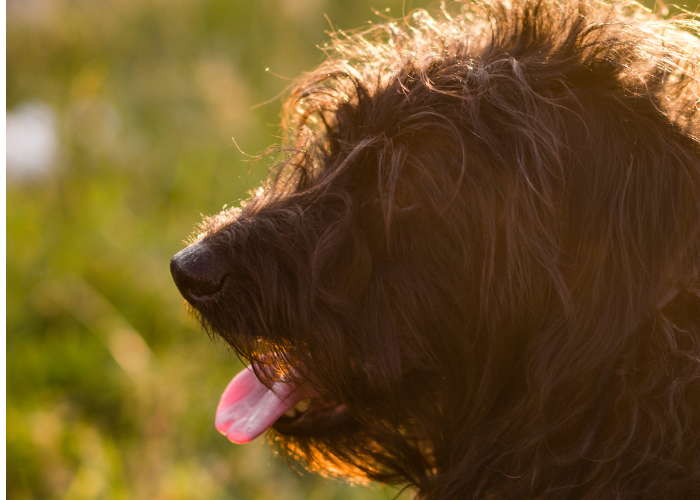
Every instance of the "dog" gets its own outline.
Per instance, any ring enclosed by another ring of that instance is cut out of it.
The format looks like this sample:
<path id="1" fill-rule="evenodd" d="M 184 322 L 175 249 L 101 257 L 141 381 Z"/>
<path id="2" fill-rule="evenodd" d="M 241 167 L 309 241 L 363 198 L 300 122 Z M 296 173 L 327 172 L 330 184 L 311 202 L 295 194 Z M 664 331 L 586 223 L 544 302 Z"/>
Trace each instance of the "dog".
<path id="1" fill-rule="evenodd" d="M 170 265 L 175 284 L 208 333 L 221 337 L 250 365 L 227 386 L 217 410 L 216 427 L 234 443 L 245 443 L 268 431 L 279 453 L 325 475 L 406 485 L 425 499 L 700 499 L 700 140 L 697 20 L 689 14 L 664 19 L 635 4 L 523 0 L 512 3 L 450 4 L 434 17 L 419 9 L 404 22 L 388 22 L 367 30 L 333 35 L 326 63 L 302 77 L 291 91 L 283 110 L 287 141 L 274 150 L 280 157 L 263 186 L 238 207 L 207 218 L 190 245 L 173 257 Z"/>

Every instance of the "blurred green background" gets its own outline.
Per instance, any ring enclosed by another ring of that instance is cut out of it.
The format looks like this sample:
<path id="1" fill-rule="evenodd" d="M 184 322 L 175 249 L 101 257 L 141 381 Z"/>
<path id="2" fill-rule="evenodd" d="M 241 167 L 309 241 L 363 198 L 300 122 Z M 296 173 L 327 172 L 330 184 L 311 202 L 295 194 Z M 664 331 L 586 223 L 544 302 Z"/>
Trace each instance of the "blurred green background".
<path id="1" fill-rule="evenodd" d="M 436 8 L 437 1 L 385 0 L 7 0 L 7 497 L 13 499 L 386 499 L 397 495 L 398 489 L 352 486 L 293 471 L 275 457 L 263 438 L 245 446 L 234 446 L 214 430 L 214 413 L 222 390 L 241 366 L 221 342 L 212 343 L 185 312 L 182 300 L 171 280 L 168 260 L 181 248 L 203 214 L 214 214 L 258 185 L 270 163 L 262 162 L 251 168 L 231 139 L 246 153 L 257 154 L 279 136 L 280 96 L 291 80 L 323 60 L 317 45 L 327 40 L 328 17 L 336 28 L 350 29 L 378 19 L 372 9 L 395 18 L 421 5 Z"/>

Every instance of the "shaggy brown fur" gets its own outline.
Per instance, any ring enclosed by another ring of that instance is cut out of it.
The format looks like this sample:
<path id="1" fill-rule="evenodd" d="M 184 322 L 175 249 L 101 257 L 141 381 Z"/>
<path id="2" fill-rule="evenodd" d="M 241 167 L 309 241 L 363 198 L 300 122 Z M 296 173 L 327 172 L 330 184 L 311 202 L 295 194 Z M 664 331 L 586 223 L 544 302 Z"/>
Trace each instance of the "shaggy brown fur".
<path id="1" fill-rule="evenodd" d="M 700 499 L 700 141 L 697 24 L 687 16 L 666 22 L 631 5 L 561 4 L 552 0 L 504 5 L 451 5 L 437 20 L 418 10 L 405 25 L 390 22 L 363 33 L 335 35 L 328 62 L 302 78 L 285 105 L 291 142 L 268 184 L 239 209 L 226 211 L 208 220 L 197 242 L 172 260 L 174 279 L 209 331 L 222 336 L 241 356 L 253 362 L 257 374 L 268 386 L 280 378 L 314 390 L 315 398 L 303 418 L 282 418 L 272 427 L 279 451 L 325 473 L 408 485 L 429 499 Z"/>

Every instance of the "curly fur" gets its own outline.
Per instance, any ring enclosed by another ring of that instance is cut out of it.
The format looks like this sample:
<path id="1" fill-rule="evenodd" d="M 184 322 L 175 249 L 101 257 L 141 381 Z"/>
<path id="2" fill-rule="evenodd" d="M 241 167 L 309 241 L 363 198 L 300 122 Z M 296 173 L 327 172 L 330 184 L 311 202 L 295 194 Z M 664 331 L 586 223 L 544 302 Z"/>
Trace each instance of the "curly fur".
<path id="1" fill-rule="evenodd" d="M 291 131 L 284 160 L 273 169 L 269 182 L 240 209 L 226 211 L 207 220 L 198 239 L 214 274 L 224 280 L 218 293 L 192 303 L 206 328 L 224 338 L 241 356 L 256 362 L 256 374 L 269 385 L 283 373 L 313 387 L 323 402 L 344 405 L 342 416 L 310 426 L 275 428 L 274 441 L 281 453 L 325 474 L 410 485 L 422 499 L 700 499 L 700 144 L 697 22 L 689 15 L 665 21 L 632 4 L 540 1 L 488 5 L 454 4 L 437 18 L 417 10 L 405 24 L 389 22 L 368 31 L 334 35 L 327 62 L 301 79 L 285 103 L 285 123 Z"/>

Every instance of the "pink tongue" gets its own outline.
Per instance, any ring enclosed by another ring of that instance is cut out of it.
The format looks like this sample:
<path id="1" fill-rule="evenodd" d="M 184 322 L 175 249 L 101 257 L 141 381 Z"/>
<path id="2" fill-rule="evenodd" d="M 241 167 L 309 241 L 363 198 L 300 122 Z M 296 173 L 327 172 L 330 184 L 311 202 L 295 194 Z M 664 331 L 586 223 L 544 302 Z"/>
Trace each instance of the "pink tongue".
<path id="1" fill-rule="evenodd" d="M 281 381 L 274 383 L 271 391 L 257 379 L 251 365 L 236 375 L 233 380 L 229 383 L 222 396 L 217 409 L 215 423 L 217 430 L 228 437 L 233 443 L 242 444 L 249 442 L 263 433 L 282 415 L 303 398 L 293 383 Z"/>

